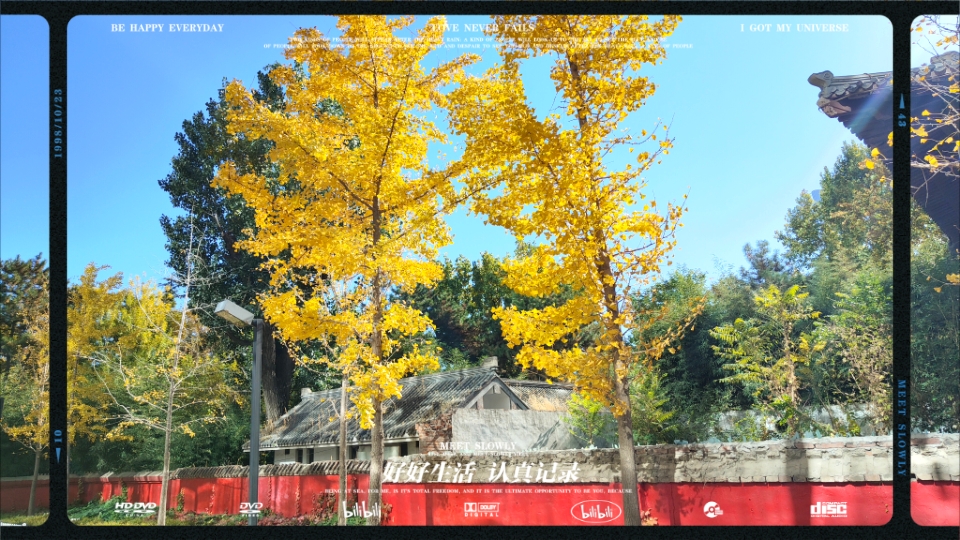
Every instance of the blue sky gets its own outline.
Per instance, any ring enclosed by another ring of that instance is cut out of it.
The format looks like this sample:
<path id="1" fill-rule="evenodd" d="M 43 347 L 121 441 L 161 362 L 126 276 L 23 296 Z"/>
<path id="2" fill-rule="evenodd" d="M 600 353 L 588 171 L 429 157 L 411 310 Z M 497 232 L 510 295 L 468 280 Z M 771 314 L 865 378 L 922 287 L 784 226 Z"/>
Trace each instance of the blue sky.
<path id="1" fill-rule="evenodd" d="M 836 75 L 888 71 L 892 68 L 891 25 L 884 17 L 849 17 L 687 16 L 667 43 L 671 46 L 664 64 L 640 70 L 659 86 L 657 94 L 624 123 L 635 131 L 651 128 L 659 117 L 670 123 L 676 148 L 646 175 L 648 193 L 662 204 L 689 194 L 687 213 L 673 261 L 715 275 L 715 262 L 740 267 L 744 243 L 772 238 L 802 190 L 817 189 L 821 170 L 834 164 L 843 142 L 854 138 L 840 123 L 823 115 L 816 107 L 818 89 L 805 81 L 811 73 L 830 69 Z M 157 182 L 170 172 L 170 160 L 178 150 L 173 138 L 184 120 L 202 108 L 221 86 L 221 78 L 240 78 L 248 87 L 266 64 L 283 60 L 280 47 L 297 28 L 315 26 L 324 34 L 336 35 L 335 18 L 329 17 L 76 17 L 68 28 L 68 78 L 70 97 L 68 196 L 68 276 L 74 281 L 89 262 L 110 265 L 113 270 L 158 279 L 166 273 L 164 239 L 159 223 L 160 215 L 175 213 Z M 477 259 L 484 250 L 499 256 L 513 251 L 513 239 L 460 210 L 449 219 L 455 239 L 443 254 Z M 554 88 L 546 76 L 551 60 L 542 60 L 525 67 L 523 73 L 531 104 L 541 112 L 553 102 Z M 224 33 L 149 33 L 111 32 L 111 24 L 223 24 Z M 797 33 L 797 23 L 848 24 L 848 32 Z M 490 21 L 485 17 L 449 17 L 448 24 Z M 498 60 L 494 50 L 487 48 L 481 70 Z M 750 32 L 750 24 L 773 24 L 770 32 Z M 776 24 L 791 24 L 792 32 L 776 32 Z M 435 62 L 451 58 L 446 49 L 437 52 Z M 459 37 L 480 36 L 461 32 Z"/>
<path id="2" fill-rule="evenodd" d="M 0 259 L 14 258 L 17 254 L 26 259 L 41 253 L 46 259 L 49 252 L 49 159 L 47 139 L 49 132 L 48 90 L 49 86 L 49 27 L 45 19 L 39 16 L 5 15 L 0 17 L 0 127 Z"/>

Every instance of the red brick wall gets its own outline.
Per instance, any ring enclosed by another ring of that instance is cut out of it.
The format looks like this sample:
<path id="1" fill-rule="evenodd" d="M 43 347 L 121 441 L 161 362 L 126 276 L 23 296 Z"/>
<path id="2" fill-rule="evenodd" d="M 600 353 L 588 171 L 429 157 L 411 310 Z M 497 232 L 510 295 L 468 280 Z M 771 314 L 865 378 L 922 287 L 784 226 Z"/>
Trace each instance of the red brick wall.
<path id="1" fill-rule="evenodd" d="M 426 453 L 441 450 L 439 443 L 448 443 L 452 441 L 452 420 L 453 412 L 442 415 L 430 422 L 416 424 L 416 428 L 420 443 L 420 453 Z"/>

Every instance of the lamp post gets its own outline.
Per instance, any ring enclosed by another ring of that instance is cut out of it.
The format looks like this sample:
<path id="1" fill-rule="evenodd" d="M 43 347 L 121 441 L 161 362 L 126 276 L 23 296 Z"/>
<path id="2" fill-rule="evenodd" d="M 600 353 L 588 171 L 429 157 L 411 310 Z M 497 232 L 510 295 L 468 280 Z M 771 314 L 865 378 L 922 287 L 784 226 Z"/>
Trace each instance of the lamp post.
<path id="1" fill-rule="evenodd" d="M 263 320 L 254 318 L 253 314 L 229 300 L 223 300 L 215 307 L 215 314 L 237 326 L 247 326 L 252 325 L 254 329 L 254 363 L 252 377 L 251 403 L 252 407 L 251 420 L 250 461 L 248 478 L 249 482 L 249 501 L 250 505 L 249 526 L 256 526 L 258 518 L 257 506 L 258 496 L 259 452 L 259 438 L 261 379 L 261 345 L 263 326 Z"/>

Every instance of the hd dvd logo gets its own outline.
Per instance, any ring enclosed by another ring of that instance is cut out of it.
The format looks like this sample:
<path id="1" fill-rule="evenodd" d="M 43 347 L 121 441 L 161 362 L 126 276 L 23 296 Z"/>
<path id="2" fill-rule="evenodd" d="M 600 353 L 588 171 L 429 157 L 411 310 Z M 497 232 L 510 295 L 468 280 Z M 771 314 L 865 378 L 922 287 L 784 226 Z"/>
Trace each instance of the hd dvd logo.
<path id="1" fill-rule="evenodd" d="M 621 516 L 622 512 L 620 507 L 613 502 L 597 500 L 591 500 L 576 504 L 571 510 L 571 513 L 575 519 L 587 523 L 603 523 L 611 521 Z"/>
<path id="2" fill-rule="evenodd" d="M 707 517 L 712 519 L 724 514 L 720 507 L 716 502 L 710 501 L 704 507 L 704 512 Z"/>
<path id="3" fill-rule="evenodd" d="M 464 503 L 464 517 L 499 517 L 499 502 L 484 502 L 480 503 L 474 502 Z"/>
<path id="4" fill-rule="evenodd" d="M 121 503 L 117 502 L 115 506 L 115 513 L 132 514 L 140 514 L 140 515 L 156 513 L 157 503 L 133 503 L 125 502 Z"/>
<path id="5" fill-rule="evenodd" d="M 811 505 L 811 517 L 822 518 L 843 518 L 847 517 L 847 502 L 819 502 L 814 505 Z"/>
<path id="6" fill-rule="evenodd" d="M 259 515 L 263 507 L 263 503 L 261 502 L 252 503 L 248 502 L 240 502 L 240 514 L 253 515 Z"/>

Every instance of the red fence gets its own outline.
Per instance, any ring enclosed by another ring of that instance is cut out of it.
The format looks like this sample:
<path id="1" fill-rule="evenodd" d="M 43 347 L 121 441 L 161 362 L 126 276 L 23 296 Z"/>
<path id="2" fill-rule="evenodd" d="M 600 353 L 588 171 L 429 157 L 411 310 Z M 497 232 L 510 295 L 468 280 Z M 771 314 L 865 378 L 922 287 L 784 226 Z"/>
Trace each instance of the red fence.
<path id="1" fill-rule="evenodd" d="M 960 482 L 932 481 L 916 481 L 911 484 L 911 512 L 913 520 L 920 525 L 927 526 L 951 526 L 956 527 L 960 526 Z"/>
<path id="2" fill-rule="evenodd" d="M 640 485 L 640 508 L 647 511 L 663 525 L 883 525 L 892 517 L 892 487 L 888 484 L 851 484 L 679 483 L 661 484 Z M 462 484 L 430 485 L 430 493 L 390 493 L 401 485 L 385 487 L 384 502 L 394 504 L 390 524 L 400 525 L 623 525 L 622 498 L 618 484 L 584 484 L 560 486 L 501 484 L 475 484 L 466 489 Z M 827 504 L 842 503 L 839 513 L 811 515 L 811 507 L 817 507 L 822 510 Z"/>
<path id="3" fill-rule="evenodd" d="M 640 486 L 641 509 L 648 510 L 663 525 L 814 525 L 818 524 L 881 525 L 889 519 L 892 506 L 892 492 L 889 485 L 857 483 L 851 484 L 760 484 L 699 483 L 695 484 L 644 484 Z M 622 524 L 622 499 L 616 484 L 583 484 L 560 486 L 501 484 L 423 484 L 384 484 L 383 501 L 393 506 L 389 523 L 396 525 L 547 525 Z M 184 511 L 235 514 L 247 495 L 247 478 L 190 479 L 171 480 L 169 506 L 176 507 L 178 495 L 182 495 Z M 314 494 L 337 490 L 337 476 L 278 476 L 260 478 L 259 500 L 274 512 L 288 516 L 312 511 Z M 79 499 L 76 482 L 71 485 L 70 502 L 82 502 L 119 495 L 126 486 L 130 502 L 156 502 L 159 498 L 160 482 L 158 477 L 85 479 Z M 929 485 L 917 483 L 914 490 L 915 505 L 922 505 L 926 494 L 931 497 L 929 517 L 923 524 L 948 524 L 949 518 L 943 511 L 947 498 L 960 496 L 960 483 Z M 2 511 L 25 510 L 30 481 L 3 482 Z M 810 507 L 819 503 L 846 503 L 846 513 L 828 517 L 811 516 Z M 362 501 L 366 499 L 367 476 L 350 475 L 347 488 Z M 37 494 L 46 493 L 44 481 Z"/>
<path id="4" fill-rule="evenodd" d="M 884 525 L 893 514 L 892 489 L 889 483 L 661 483 L 640 485 L 640 506 L 664 525 Z M 383 502 L 392 506 L 388 525 L 622 525 L 622 499 L 618 484 L 429 484 L 384 484 Z M 228 478 L 188 478 L 171 480 L 169 507 L 175 507 L 180 494 L 185 512 L 235 514 L 247 499 L 247 477 Z M 315 494 L 337 491 L 338 476 L 299 475 L 259 477 L 259 500 L 272 511 L 289 517 L 312 511 Z M 960 526 L 960 482 L 922 481 L 912 483 L 912 516 L 921 525 Z M 119 495 L 126 486 L 129 502 L 158 502 L 161 478 L 154 476 L 84 478 L 79 493 L 77 479 L 71 481 L 70 504 Z M 23 511 L 27 508 L 30 479 L 0 482 L 0 512 Z M 368 483 L 367 475 L 348 475 L 348 488 L 353 498 L 365 502 Z M 42 479 L 37 488 L 37 507 L 46 508 L 48 489 L 46 479 Z"/>

